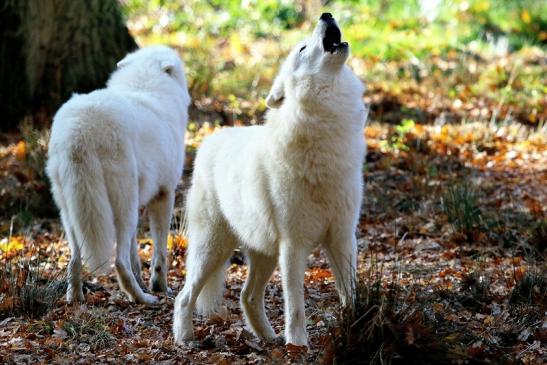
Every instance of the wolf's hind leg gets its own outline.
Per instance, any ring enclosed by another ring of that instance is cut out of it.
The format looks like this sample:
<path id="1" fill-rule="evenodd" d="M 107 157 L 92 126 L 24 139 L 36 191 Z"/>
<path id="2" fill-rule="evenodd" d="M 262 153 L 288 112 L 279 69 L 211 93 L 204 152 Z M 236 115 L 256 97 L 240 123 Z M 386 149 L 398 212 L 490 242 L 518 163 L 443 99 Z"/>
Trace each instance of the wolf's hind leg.
<path id="1" fill-rule="evenodd" d="M 180 344 L 187 340 L 191 340 L 193 336 L 193 330 L 192 317 L 198 297 L 200 297 L 200 307 L 209 309 L 213 307 L 218 298 L 222 293 L 222 282 L 218 282 L 224 279 L 222 268 L 235 247 L 236 243 L 230 232 L 225 230 L 225 223 L 212 220 L 204 225 L 197 222 L 189 225 L 189 243 L 186 260 L 186 281 L 182 290 L 177 296 L 175 302 L 173 331 L 175 343 Z"/>
<path id="2" fill-rule="evenodd" d="M 133 272 L 131 261 L 132 256 L 131 252 L 136 232 L 138 220 L 138 192 L 130 187 L 137 187 L 137 182 L 131 183 L 131 173 L 124 175 L 117 170 L 109 174 L 110 178 L 109 191 L 110 203 L 112 207 L 116 232 L 116 258 L 115 265 L 119 284 L 122 289 L 129 297 L 133 301 L 143 304 L 155 304 L 159 299 L 153 295 L 144 292 L 140 286 Z"/>
<path id="3" fill-rule="evenodd" d="M 82 272 L 81 252 L 80 248 L 75 238 L 75 235 L 71 227 L 70 227 L 65 224 L 65 229 L 71 252 L 71 256 L 67 270 L 68 275 L 67 279 L 68 283 L 67 292 L 67 302 L 71 303 L 76 302 L 84 302 L 85 300 L 82 287 L 82 277 L 81 270 Z M 62 219 L 64 223 L 66 219 Z"/>
<path id="4" fill-rule="evenodd" d="M 121 227 L 117 226 L 117 233 L 116 260 L 115 264 L 119 283 L 123 291 L 129 296 L 132 301 L 143 304 L 153 304 L 159 300 L 153 295 L 145 293 L 139 284 L 131 268 L 130 256 L 131 244 L 133 243 L 133 239 L 134 232 L 127 227 Z"/>
<path id="5" fill-rule="evenodd" d="M 71 253 L 71 257 L 67 269 L 67 289 L 66 298 L 68 303 L 77 302 L 84 302 L 85 300 L 82 288 L 82 271 L 81 248 L 77 241 L 73 226 L 70 221 L 67 210 L 67 205 L 62 192 L 59 175 L 52 172 L 51 177 L 52 180 L 53 194 L 55 200 L 60 209 L 61 220 L 63 225 Z"/>
<path id="6" fill-rule="evenodd" d="M 149 217 L 151 230 L 154 243 L 154 248 L 151 266 L 151 289 L 156 292 L 170 292 L 167 281 L 168 261 L 167 242 L 171 217 L 174 203 L 174 195 L 172 191 L 169 191 L 165 188 L 161 188 L 157 195 L 148 206 Z"/>

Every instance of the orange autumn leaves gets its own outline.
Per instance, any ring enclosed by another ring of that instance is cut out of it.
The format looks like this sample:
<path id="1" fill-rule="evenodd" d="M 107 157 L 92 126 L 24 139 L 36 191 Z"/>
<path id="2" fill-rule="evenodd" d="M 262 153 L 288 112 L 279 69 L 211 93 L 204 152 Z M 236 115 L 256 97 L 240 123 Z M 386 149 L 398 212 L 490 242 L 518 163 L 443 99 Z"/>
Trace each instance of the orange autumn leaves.
<path id="1" fill-rule="evenodd" d="M 518 124 L 499 127 L 483 123 L 447 124 L 440 126 L 420 124 L 412 121 L 393 127 L 382 124 L 374 123 L 367 127 L 365 131 L 368 145 L 371 150 L 379 150 L 385 153 L 391 153 L 405 157 L 414 150 L 458 157 L 466 163 L 480 169 L 518 169 L 540 171 L 547 157 L 547 137 L 542 130 L 532 131 Z"/>
<path id="2" fill-rule="evenodd" d="M 19 141 L 15 147 L 13 149 L 13 154 L 18 161 L 24 161 L 26 157 L 27 153 L 27 147 L 25 142 L 23 141 Z"/>
<path id="3" fill-rule="evenodd" d="M 184 236 L 180 234 L 168 234 L 167 246 L 169 250 L 178 249 L 186 249 L 187 247 L 187 238 Z M 148 238 L 142 238 L 138 239 L 139 244 L 153 245 L 153 243 L 152 239 Z"/>
<path id="4" fill-rule="evenodd" d="M 28 240 L 25 237 L 17 235 L 18 236 L 5 237 L 0 240 L 0 257 L 6 258 L 8 257 L 12 257 L 22 250 L 28 244 Z M 177 234 L 169 234 L 168 239 L 167 246 L 169 250 L 178 249 L 186 249 L 187 245 L 187 240 L 185 236 Z M 152 240 L 148 238 L 143 238 L 138 240 L 139 243 L 153 245 Z"/>

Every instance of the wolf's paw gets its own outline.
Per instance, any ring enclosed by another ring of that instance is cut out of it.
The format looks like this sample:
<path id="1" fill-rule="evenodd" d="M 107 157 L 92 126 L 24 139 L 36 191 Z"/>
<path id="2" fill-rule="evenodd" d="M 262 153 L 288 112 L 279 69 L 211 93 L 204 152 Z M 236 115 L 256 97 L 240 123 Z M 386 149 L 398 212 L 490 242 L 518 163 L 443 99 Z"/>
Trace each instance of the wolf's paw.
<path id="1" fill-rule="evenodd" d="M 173 333 L 174 339 L 175 344 L 184 346 L 188 346 L 192 347 L 192 343 L 194 342 L 193 329 L 191 329 L 179 327 L 175 325 L 173 329 Z"/>
<path id="2" fill-rule="evenodd" d="M 167 286 L 164 287 L 157 285 L 154 283 L 150 286 L 149 290 L 154 293 L 164 293 L 169 296 L 172 296 L 173 294 L 173 290 Z"/>
<path id="3" fill-rule="evenodd" d="M 288 345 L 290 344 L 295 346 L 304 347 L 304 346 L 308 347 L 308 343 L 306 334 L 305 333 L 301 333 L 299 334 L 286 334 L 285 339 L 285 344 Z"/>
<path id="4" fill-rule="evenodd" d="M 285 340 L 284 336 L 280 335 L 281 336 L 276 336 L 273 338 L 267 340 L 267 342 L 275 346 L 281 346 L 285 344 Z"/>
<path id="5" fill-rule="evenodd" d="M 196 349 L 200 348 L 200 342 L 201 341 L 192 339 L 190 340 L 175 341 L 175 344 L 179 346 L 184 350 L 189 350 Z"/>
<path id="6" fill-rule="evenodd" d="M 258 337 L 268 342 L 275 342 L 278 337 L 275 332 L 271 326 L 272 325 L 265 325 L 263 330 L 259 332 L 260 331 L 253 331 L 257 337 Z"/>
<path id="7" fill-rule="evenodd" d="M 158 304 L 159 300 L 155 295 L 153 295 L 147 293 L 143 293 L 141 297 L 142 298 L 137 299 L 137 303 L 141 304 L 150 305 Z"/>
<path id="8" fill-rule="evenodd" d="M 152 276 L 151 281 L 150 290 L 153 292 L 162 292 L 167 294 L 170 295 L 172 294 L 172 290 L 168 286 L 166 278 L 162 276 Z"/>
<path id="9" fill-rule="evenodd" d="M 85 297 L 82 291 L 72 290 L 68 289 L 66 298 L 68 303 L 81 303 L 85 302 Z"/>

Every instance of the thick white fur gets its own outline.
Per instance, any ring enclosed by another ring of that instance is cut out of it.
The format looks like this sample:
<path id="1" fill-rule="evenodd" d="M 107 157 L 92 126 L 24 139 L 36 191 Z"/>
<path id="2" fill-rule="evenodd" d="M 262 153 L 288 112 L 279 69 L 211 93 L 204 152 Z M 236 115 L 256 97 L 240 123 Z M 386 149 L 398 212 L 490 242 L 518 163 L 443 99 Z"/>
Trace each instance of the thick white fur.
<path id="1" fill-rule="evenodd" d="M 205 139 L 197 154 L 191 187 L 187 199 L 189 245 L 186 262 L 187 270 L 185 286 L 176 298 L 173 329 L 175 342 L 180 343 L 193 337 L 192 314 L 195 307 L 201 312 L 211 310 L 221 297 L 225 263 L 234 248 L 239 244 L 246 249 L 249 265 L 248 277 L 241 295 L 241 303 L 247 324 L 259 337 L 271 339 L 276 336 L 264 312 L 264 289 L 278 261 L 281 271 L 285 305 L 285 339 L 288 344 L 307 345 L 304 306 L 304 273 L 309 253 L 319 244 L 326 250 L 343 303 L 351 302 L 356 266 L 356 230 L 362 197 L 362 167 L 365 154 L 365 143 L 363 133 L 366 114 L 362 98 L 364 86 L 348 67 L 344 65 L 350 49 L 332 54 L 323 51 L 321 43 L 326 26 L 320 21 L 311 38 L 297 46 L 288 57 L 274 83 L 266 102 L 273 109 L 268 112 L 266 125 L 225 129 Z"/>
<path id="2" fill-rule="evenodd" d="M 69 283 L 67 294 L 67 301 L 83 301 L 81 274 L 82 259 L 91 271 L 108 269 L 114 255 L 120 286 L 133 301 L 150 304 L 157 301 L 156 297 L 145 292 L 140 270 L 140 261 L 135 238 L 139 207 L 147 206 L 155 245 L 153 258 L 151 288 L 157 291 L 167 291 L 167 237 L 174 199 L 174 191 L 182 173 L 184 157 L 184 137 L 188 116 L 189 97 L 183 64 L 174 50 L 163 46 L 154 46 L 141 49 L 128 55 L 118 63 L 118 69 L 112 74 L 106 88 L 83 95 L 76 95 L 63 105 L 54 117 L 49 148 L 47 172 L 51 181 L 53 196 L 60 210 L 71 253 L 68 273 Z"/>

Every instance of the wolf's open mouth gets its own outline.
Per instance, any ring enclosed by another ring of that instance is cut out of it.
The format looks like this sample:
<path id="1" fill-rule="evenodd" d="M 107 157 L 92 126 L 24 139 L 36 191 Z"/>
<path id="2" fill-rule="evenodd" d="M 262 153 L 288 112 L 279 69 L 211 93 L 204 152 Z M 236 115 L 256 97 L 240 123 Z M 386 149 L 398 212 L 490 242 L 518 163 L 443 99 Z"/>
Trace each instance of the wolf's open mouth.
<path id="1" fill-rule="evenodd" d="M 341 34 L 340 30 L 336 24 L 332 20 L 331 22 L 327 22 L 327 26 L 325 32 L 323 40 L 323 47 L 325 52 L 329 52 L 334 53 L 341 42 Z"/>
<path id="2" fill-rule="evenodd" d="M 340 29 L 338 27 L 332 16 L 328 17 L 321 16 L 321 20 L 325 21 L 327 24 L 327 29 L 325 29 L 325 34 L 323 38 L 323 49 L 327 52 L 334 53 L 339 44 L 342 37 L 342 33 L 340 33 Z"/>

